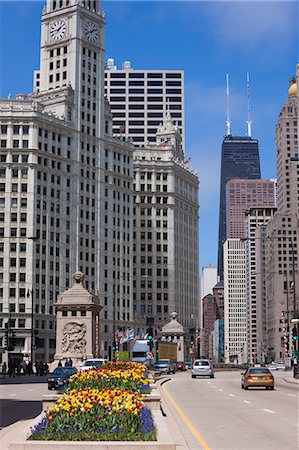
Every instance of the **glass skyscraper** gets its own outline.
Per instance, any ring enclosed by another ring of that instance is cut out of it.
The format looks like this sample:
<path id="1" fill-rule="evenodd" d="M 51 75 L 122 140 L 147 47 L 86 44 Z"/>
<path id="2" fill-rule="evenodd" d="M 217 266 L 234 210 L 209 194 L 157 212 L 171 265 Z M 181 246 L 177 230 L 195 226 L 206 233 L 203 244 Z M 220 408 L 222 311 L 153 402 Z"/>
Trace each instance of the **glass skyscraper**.
<path id="1" fill-rule="evenodd" d="M 247 136 L 234 136 L 230 135 L 225 137 L 222 144 L 221 167 L 220 196 L 219 227 L 218 250 L 218 274 L 222 280 L 223 278 L 223 244 L 227 238 L 226 231 L 227 227 L 226 206 L 226 185 L 229 180 L 234 179 L 261 179 L 258 141 Z"/>

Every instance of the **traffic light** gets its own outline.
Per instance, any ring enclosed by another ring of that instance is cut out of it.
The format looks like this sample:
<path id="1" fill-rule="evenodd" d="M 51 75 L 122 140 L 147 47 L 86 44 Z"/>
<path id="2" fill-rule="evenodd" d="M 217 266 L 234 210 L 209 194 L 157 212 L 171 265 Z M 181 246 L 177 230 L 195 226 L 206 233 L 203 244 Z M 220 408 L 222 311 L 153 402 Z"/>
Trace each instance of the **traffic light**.
<path id="1" fill-rule="evenodd" d="M 190 340 L 190 344 L 193 345 L 194 345 L 194 337 L 195 336 L 191 335 Z"/>
<path id="2" fill-rule="evenodd" d="M 147 337 L 149 341 L 152 341 L 153 339 L 153 330 L 150 326 L 147 330 Z"/>
<path id="3" fill-rule="evenodd" d="M 115 352 L 116 350 L 116 341 L 113 341 L 112 344 L 112 351 Z"/>
<path id="4" fill-rule="evenodd" d="M 294 327 L 292 331 L 292 339 L 295 343 L 298 339 L 298 331 L 297 327 Z"/>

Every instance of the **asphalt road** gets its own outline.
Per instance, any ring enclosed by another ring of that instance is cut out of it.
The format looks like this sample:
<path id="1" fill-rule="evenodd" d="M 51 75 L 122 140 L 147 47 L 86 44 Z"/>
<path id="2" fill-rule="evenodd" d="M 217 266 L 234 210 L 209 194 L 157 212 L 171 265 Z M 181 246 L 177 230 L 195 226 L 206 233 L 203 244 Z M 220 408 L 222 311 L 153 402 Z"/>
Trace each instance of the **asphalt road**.
<path id="1" fill-rule="evenodd" d="M 30 376 L 23 376 L 19 378 L 16 377 L 1 379 L 0 394 L 0 429 L 9 425 L 19 420 L 32 418 L 38 415 L 42 409 L 42 395 L 48 393 L 47 384 L 47 376 L 42 377 Z"/>
<path id="2" fill-rule="evenodd" d="M 203 441 L 203 445 L 182 418 L 180 413 L 176 410 L 176 419 L 191 449 L 232 450 L 272 450 L 279 449 L 297 450 L 299 446 L 299 432 L 298 397 L 299 385 L 289 384 L 283 378 L 292 374 L 280 371 L 274 372 L 275 382 L 275 391 L 269 391 L 263 388 L 250 389 L 246 392 L 240 388 L 240 372 L 216 372 L 215 379 L 192 379 L 189 370 L 188 373 L 177 373 L 164 386 L 199 435 Z"/>

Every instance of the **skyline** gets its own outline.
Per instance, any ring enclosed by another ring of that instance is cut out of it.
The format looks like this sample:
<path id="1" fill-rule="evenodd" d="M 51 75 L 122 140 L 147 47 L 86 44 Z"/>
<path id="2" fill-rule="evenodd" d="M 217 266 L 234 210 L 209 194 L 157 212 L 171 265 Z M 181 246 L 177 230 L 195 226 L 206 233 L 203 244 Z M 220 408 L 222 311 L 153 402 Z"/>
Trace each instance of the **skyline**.
<path id="1" fill-rule="evenodd" d="M 296 2 L 144 2 L 104 2 L 103 7 L 106 13 L 106 59 L 112 56 L 120 69 L 123 60 L 131 60 L 133 69 L 181 69 L 185 71 L 185 108 L 186 158 L 191 157 L 190 166 L 199 173 L 200 182 L 199 195 L 200 233 L 199 237 L 200 267 L 211 264 L 216 267 L 217 259 L 221 146 L 226 127 L 226 97 L 225 74 L 230 73 L 230 108 L 233 135 L 245 135 L 247 126 L 246 83 L 246 72 L 250 72 L 251 81 L 252 137 L 259 140 L 262 178 L 274 178 L 276 174 L 274 131 L 280 110 L 287 96 L 289 78 L 295 75 L 295 65 L 298 59 L 296 43 L 298 6 Z M 33 70 L 39 69 L 40 19 L 43 1 L 20 2 L 9 1 L 0 3 L 1 23 L 1 47 L 0 94 L 2 98 L 12 94 L 13 98 L 19 92 L 30 93 L 32 89 Z M 9 45 L 5 48 L 3 43 L 6 36 L 10 36 Z M 253 34 L 250 27 L 253 22 L 255 26 Z"/>

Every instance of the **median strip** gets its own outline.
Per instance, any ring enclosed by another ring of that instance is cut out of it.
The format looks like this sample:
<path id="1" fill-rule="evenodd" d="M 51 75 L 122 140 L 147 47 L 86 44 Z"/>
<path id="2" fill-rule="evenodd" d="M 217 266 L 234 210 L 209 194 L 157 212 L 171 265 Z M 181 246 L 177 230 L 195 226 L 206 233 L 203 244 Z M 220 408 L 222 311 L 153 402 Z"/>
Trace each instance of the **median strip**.
<path id="1" fill-rule="evenodd" d="M 191 422 L 187 417 L 183 411 L 176 402 L 173 398 L 168 391 L 166 387 L 163 386 L 162 388 L 170 401 L 173 405 L 182 418 L 186 424 L 191 430 L 199 442 L 205 450 L 211 450 L 210 448 L 203 438 Z"/>

